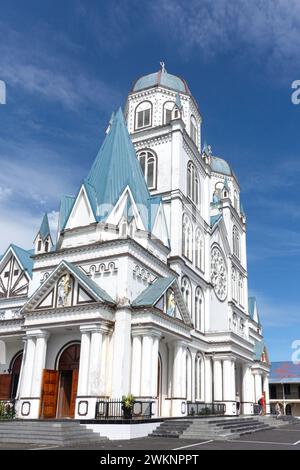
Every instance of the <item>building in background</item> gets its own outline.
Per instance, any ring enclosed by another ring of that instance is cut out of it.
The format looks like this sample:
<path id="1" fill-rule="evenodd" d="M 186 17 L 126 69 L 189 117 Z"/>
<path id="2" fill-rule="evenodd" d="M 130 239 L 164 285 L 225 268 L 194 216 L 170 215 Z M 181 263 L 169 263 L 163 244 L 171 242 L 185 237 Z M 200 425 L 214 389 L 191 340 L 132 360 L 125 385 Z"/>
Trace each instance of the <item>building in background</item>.
<path id="1" fill-rule="evenodd" d="M 300 416 L 300 364 L 295 364 L 292 362 L 272 362 L 269 380 L 270 386 L 270 404 L 272 412 L 275 412 L 275 405 L 278 401 L 282 408 L 283 414 L 296 416 Z"/>
<path id="2" fill-rule="evenodd" d="M 153 401 L 155 416 L 183 416 L 192 411 L 196 413 L 212 403 L 224 404 L 228 415 L 236 415 L 239 402 L 241 413 L 252 414 L 259 399 L 264 392 L 268 404 L 269 361 L 255 299 L 248 297 L 246 234 L 246 216 L 242 206 L 239 182 L 230 165 L 214 153 L 209 145 L 202 145 L 202 118 L 198 105 L 184 80 L 167 72 L 163 63 L 159 71 L 137 79 L 128 95 L 124 112 L 120 109 L 112 116 L 102 146 L 75 196 L 62 196 L 57 234 L 52 238 L 46 214 L 34 239 L 34 251 L 10 245 L 0 260 L 0 338 L 5 359 L 0 367 L 0 400 L 16 398 L 18 417 L 23 418 L 71 418 L 90 419 L 95 417 L 96 403 L 131 393 L 144 402 Z"/>

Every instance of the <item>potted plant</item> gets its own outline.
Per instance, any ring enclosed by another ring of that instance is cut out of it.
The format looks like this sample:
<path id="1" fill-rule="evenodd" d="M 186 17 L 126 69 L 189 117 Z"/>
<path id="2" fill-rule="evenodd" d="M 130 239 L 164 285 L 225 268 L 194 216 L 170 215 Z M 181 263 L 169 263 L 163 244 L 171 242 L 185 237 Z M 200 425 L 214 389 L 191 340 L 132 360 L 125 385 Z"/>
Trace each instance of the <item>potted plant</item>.
<path id="1" fill-rule="evenodd" d="M 123 415 L 125 419 L 132 419 L 133 406 L 134 406 L 135 399 L 133 395 L 131 394 L 122 397 L 122 407 Z"/>

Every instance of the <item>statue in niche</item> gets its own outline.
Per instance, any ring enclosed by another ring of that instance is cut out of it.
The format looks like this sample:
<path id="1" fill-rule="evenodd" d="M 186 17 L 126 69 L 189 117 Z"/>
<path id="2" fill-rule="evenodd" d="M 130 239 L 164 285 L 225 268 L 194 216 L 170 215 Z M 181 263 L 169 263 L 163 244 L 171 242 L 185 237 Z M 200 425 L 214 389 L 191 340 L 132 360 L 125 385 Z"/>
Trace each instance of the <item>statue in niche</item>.
<path id="1" fill-rule="evenodd" d="M 174 317 L 176 304 L 175 301 L 175 295 L 173 290 L 171 289 L 169 289 L 167 293 L 167 315 Z"/>
<path id="2" fill-rule="evenodd" d="M 71 281 L 70 276 L 68 273 L 60 279 L 58 286 L 58 306 L 65 307 L 65 306 L 69 306 L 69 295 L 71 291 Z"/>

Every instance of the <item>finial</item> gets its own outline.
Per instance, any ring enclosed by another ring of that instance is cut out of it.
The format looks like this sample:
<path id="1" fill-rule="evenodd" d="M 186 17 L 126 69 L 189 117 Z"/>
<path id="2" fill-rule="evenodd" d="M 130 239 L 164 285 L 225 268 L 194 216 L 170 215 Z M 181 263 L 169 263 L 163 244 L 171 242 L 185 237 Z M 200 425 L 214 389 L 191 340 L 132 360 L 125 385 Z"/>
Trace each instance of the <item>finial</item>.
<path id="1" fill-rule="evenodd" d="M 162 73 L 166 72 L 165 63 L 164 61 L 160 61 L 161 71 Z"/>

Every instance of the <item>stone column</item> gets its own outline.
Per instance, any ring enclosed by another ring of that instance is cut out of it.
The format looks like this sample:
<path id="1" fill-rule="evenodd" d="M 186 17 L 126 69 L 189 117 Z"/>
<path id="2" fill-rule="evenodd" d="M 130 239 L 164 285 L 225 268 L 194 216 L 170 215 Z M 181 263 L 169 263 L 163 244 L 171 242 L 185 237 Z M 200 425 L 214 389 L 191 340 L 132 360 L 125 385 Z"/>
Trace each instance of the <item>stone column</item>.
<path id="1" fill-rule="evenodd" d="M 242 408 L 243 414 L 244 414 L 248 415 L 253 413 L 252 402 L 253 404 L 253 392 L 252 388 L 253 384 L 252 385 L 251 369 L 251 365 L 246 363 L 247 364 L 243 364 L 243 368 L 242 372 L 243 376 L 242 385 L 242 395 L 241 400 L 243 403 L 243 410 Z"/>
<path id="2" fill-rule="evenodd" d="M 90 345 L 89 363 L 88 386 L 88 394 L 92 396 L 100 396 L 101 377 L 102 357 L 102 352 L 103 332 L 100 326 L 95 326 L 95 328 L 91 330 Z"/>
<path id="3" fill-rule="evenodd" d="M 26 354 L 24 367 L 22 385 L 22 389 L 20 393 L 21 398 L 29 398 L 31 395 L 31 388 L 33 377 L 34 358 L 35 352 L 36 342 L 36 338 L 32 336 L 27 335 L 26 344 L 27 342 L 26 350 Z"/>
<path id="4" fill-rule="evenodd" d="M 186 413 L 186 399 L 185 395 L 186 383 L 186 345 L 180 340 L 175 342 L 174 347 L 173 379 L 172 402 L 172 416 L 184 416 Z"/>
<path id="5" fill-rule="evenodd" d="M 195 379 L 196 371 L 195 366 L 196 356 L 193 352 L 191 355 L 191 375 L 192 373 L 191 382 L 191 401 L 194 402 L 195 402 L 196 398 L 195 394 L 196 386 Z"/>
<path id="6" fill-rule="evenodd" d="M 214 383 L 214 401 L 222 401 L 223 398 L 222 393 L 222 360 L 218 358 L 214 358 L 214 367 L 213 371 Z"/>
<path id="7" fill-rule="evenodd" d="M 152 347 L 153 341 L 151 335 L 144 335 L 142 342 L 142 361 L 141 384 L 141 397 L 151 397 L 152 389 L 151 385 L 152 377 L 152 373 L 151 369 L 152 363 Z"/>
<path id="8" fill-rule="evenodd" d="M 230 359 L 224 359 L 223 362 L 223 400 L 226 401 L 235 401 L 234 390 L 234 378 L 233 374 L 234 368 L 234 362 Z"/>
<path id="9" fill-rule="evenodd" d="M 205 402 L 208 403 L 212 403 L 212 376 L 212 364 L 211 357 L 207 357 L 206 355 L 204 363 L 205 371 Z"/>
<path id="10" fill-rule="evenodd" d="M 256 404 L 258 400 L 262 395 L 262 378 L 260 373 L 256 372 L 255 372 L 254 376 L 255 384 L 255 400 Z"/>
<path id="11" fill-rule="evenodd" d="M 270 400 L 269 393 L 269 381 L 268 376 L 266 373 L 263 377 L 263 391 L 265 392 L 266 408 L 266 413 L 270 413 L 270 407 L 269 398 Z"/>
<path id="12" fill-rule="evenodd" d="M 175 398 L 182 398 L 181 393 L 182 393 L 181 384 L 181 379 L 182 357 L 182 346 L 181 342 L 176 342 L 174 345 L 174 353 L 173 374 L 173 388 L 172 397 Z"/>
<path id="13" fill-rule="evenodd" d="M 151 396 L 153 397 L 157 397 L 158 374 L 158 359 L 159 343 L 160 335 L 155 335 L 154 337 L 153 335 L 152 354 L 152 362 L 151 366 L 152 370 L 151 385 Z"/>
<path id="14" fill-rule="evenodd" d="M 78 388 L 77 393 L 78 396 L 87 396 L 88 390 L 88 380 L 89 368 L 90 346 L 90 336 L 91 336 L 89 327 L 83 326 L 81 328 L 80 326 L 81 336 L 80 361 L 79 366 Z"/>
<path id="15" fill-rule="evenodd" d="M 120 399 L 123 395 L 127 395 L 130 390 L 130 376 L 131 354 L 131 309 L 125 305 L 123 306 L 119 306 L 115 315 L 115 323 L 113 343 L 112 388 L 112 398 Z"/>
<path id="16" fill-rule="evenodd" d="M 142 336 L 135 334 L 133 335 L 132 354 L 131 377 L 131 393 L 136 397 L 140 397 L 141 381 L 141 374 L 142 352 Z"/>
<path id="17" fill-rule="evenodd" d="M 46 358 L 47 342 L 49 335 L 49 333 L 45 331 L 41 331 L 36 334 L 36 343 L 34 359 L 33 374 L 32 387 L 31 392 L 31 396 L 35 398 L 40 398 L 41 393 L 42 379 L 43 370 L 45 367 Z"/>

